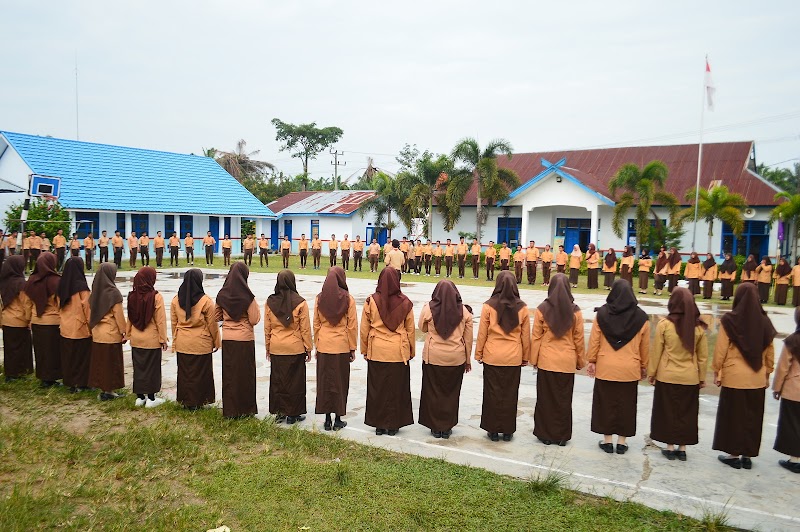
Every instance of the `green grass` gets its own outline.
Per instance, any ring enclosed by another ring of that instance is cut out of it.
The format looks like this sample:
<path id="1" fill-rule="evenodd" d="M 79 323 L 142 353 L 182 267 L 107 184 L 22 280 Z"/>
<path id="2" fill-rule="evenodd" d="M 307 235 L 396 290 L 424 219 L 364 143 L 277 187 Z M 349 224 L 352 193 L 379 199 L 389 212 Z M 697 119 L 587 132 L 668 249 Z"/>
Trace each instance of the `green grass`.
<path id="1" fill-rule="evenodd" d="M 287 429 L 256 419 L 233 421 L 222 418 L 218 410 L 184 411 L 171 402 L 155 410 L 134 409 L 132 395 L 110 403 L 99 403 L 92 393 L 70 395 L 62 389 L 41 390 L 32 379 L 0 384 L 0 529 L 27 530 L 46 528 L 121 530 L 205 530 L 225 524 L 233 530 L 407 530 L 517 530 L 521 529 L 580 530 L 704 530 L 702 522 L 632 503 L 585 495 L 565 489 L 563 477 L 547 476 L 527 482 L 440 460 L 400 454 L 297 428 Z"/>

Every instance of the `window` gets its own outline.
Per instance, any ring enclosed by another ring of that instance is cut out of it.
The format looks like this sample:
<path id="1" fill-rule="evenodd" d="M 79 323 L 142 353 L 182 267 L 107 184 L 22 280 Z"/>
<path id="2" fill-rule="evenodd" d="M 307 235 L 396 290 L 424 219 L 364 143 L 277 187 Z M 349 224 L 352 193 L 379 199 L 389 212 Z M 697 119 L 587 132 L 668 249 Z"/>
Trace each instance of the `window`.
<path id="1" fill-rule="evenodd" d="M 85 238 L 89 233 L 90 230 L 94 238 L 99 238 L 99 212 L 78 212 L 76 215 L 76 231 L 81 239 Z"/>
<path id="2" fill-rule="evenodd" d="M 145 214 L 131 214 L 131 220 L 132 224 L 131 231 L 135 231 L 137 236 L 141 236 L 144 232 L 149 234 L 149 215 Z"/>
<path id="3" fill-rule="evenodd" d="M 180 237 L 185 237 L 187 233 L 191 233 L 194 237 L 193 224 L 193 215 L 180 215 L 180 234 L 179 232 Z"/>
<path id="4" fill-rule="evenodd" d="M 639 242 L 637 236 L 636 219 L 628 219 L 627 230 L 627 245 L 632 246 L 635 248 L 642 249 L 642 245 L 647 243 Z M 650 219 L 650 226 L 654 228 L 656 225 L 656 219 Z M 651 235 L 653 234 L 651 231 Z"/>
<path id="5" fill-rule="evenodd" d="M 766 221 L 759 221 L 749 220 L 745 222 L 742 234 L 737 237 L 728 224 L 723 224 L 722 235 L 722 252 L 731 252 L 735 255 L 741 255 L 745 256 L 752 254 L 756 256 L 757 261 L 763 256 L 769 254 L 769 235 L 770 227 Z"/>
<path id="6" fill-rule="evenodd" d="M 117 213 L 116 218 L 117 221 L 116 226 L 116 231 L 119 231 L 122 235 L 126 235 L 126 218 L 125 213 Z"/>
<path id="7" fill-rule="evenodd" d="M 572 219 L 558 218 L 556 226 L 556 237 L 563 237 L 565 250 L 571 250 L 575 244 L 578 244 L 582 250 L 586 250 L 590 242 L 591 234 L 591 219 Z"/>
<path id="8" fill-rule="evenodd" d="M 175 219 L 174 215 L 169 215 L 169 214 L 165 216 L 165 221 L 164 238 L 170 238 L 175 230 L 175 224 L 174 226 Z"/>
<path id="9" fill-rule="evenodd" d="M 497 243 L 506 242 L 509 247 L 515 248 L 519 243 L 521 236 L 521 226 L 522 218 L 499 217 L 498 222 L 498 226 Z"/>
<path id="10" fill-rule="evenodd" d="M 313 220 L 312 218 L 311 223 L 311 228 L 310 232 L 312 240 L 316 238 L 319 238 L 319 220 Z"/>

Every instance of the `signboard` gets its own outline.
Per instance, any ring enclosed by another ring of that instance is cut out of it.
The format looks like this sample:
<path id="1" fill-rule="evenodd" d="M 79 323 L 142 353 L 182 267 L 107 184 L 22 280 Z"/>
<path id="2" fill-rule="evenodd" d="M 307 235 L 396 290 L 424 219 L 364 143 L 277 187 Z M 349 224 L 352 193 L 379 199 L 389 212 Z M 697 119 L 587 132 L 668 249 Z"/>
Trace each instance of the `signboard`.
<path id="1" fill-rule="evenodd" d="M 554 236 L 553 241 L 555 250 L 556 248 L 557 250 L 559 246 L 564 246 L 565 242 L 565 236 Z"/>
<path id="2" fill-rule="evenodd" d="M 60 178 L 33 174 L 30 179 L 30 184 L 29 195 L 33 197 L 47 197 L 58 198 L 60 194 L 60 188 L 61 182 Z"/>

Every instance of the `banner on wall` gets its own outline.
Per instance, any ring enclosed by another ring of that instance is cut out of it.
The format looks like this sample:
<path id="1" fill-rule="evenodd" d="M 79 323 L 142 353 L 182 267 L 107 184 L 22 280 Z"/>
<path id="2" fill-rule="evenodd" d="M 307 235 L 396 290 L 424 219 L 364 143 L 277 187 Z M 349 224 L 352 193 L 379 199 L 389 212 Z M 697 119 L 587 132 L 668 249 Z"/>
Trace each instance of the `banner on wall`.
<path id="1" fill-rule="evenodd" d="M 565 242 L 565 236 L 554 236 L 553 240 L 554 248 L 554 249 L 558 249 L 559 246 L 564 246 Z"/>

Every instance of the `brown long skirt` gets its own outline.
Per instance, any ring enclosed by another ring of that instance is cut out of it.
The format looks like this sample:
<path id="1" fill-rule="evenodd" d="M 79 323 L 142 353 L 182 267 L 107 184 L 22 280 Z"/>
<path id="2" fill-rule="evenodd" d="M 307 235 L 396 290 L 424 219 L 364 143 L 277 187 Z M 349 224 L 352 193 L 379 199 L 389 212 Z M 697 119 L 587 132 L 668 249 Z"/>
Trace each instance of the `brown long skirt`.
<path id="1" fill-rule="evenodd" d="M 579 269 L 577 268 L 571 268 L 569 274 L 569 279 L 571 284 L 576 285 L 578 282 L 579 273 Z"/>
<path id="2" fill-rule="evenodd" d="M 595 379 L 593 394 L 591 425 L 592 432 L 607 435 L 616 435 L 628 437 L 634 436 L 636 432 L 636 421 L 638 390 L 638 381 L 622 382 Z"/>
<path id="3" fill-rule="evenodd" d="M 707 281 L 703 281 L 703 298 L 708 299 L 712 298 L 713 292 L 713 281 L 705 280 Z"/>
<path id="4" fill-rule="evenodd" d="M 63 385 L 71 387 L 87 387 L 89 382 L 90 363 L 92 348 L 92 338 L 72 339 L 62 337 L 60 341 L 60 352 L 63 377 Z"/>
<path id="5" fill-rule="evenodd" d="M 649 283 L 649 272 L 647 272 L 641 271 L 643 272 L 639 272 L 639 289 L 642 290 L 646 291 L 648 289 Z"/>
<path id="6" fill-rule="evenodd" d="M 422 387 L 419 410 L 419 423 L 435 432 L 445 432 L 451 430 L 458 422 L 460 395 L 466 363 L 456 366 L 442 366 L 423 363 L 422 368 Z"/>
<path id="7" fill-rule="evenodd" d="M 596 289 L 599 287 L 598 280 L 598 268 L 587 269 L 587 288 L 592 289 Z"/>
<path id="8" fill-rule="evenodd" d="M 569 441 L 572 435 L 572 405 L 574 382 L 574 374 L 547 371 L 540 368 L 537 372 L 537 398 L 534 416 L 534 427 L 533 434 L 541 440 L 549 440 L 554 442 Z"/>
<path id="9" fill-rule="evenodd" d="M 177 386 L 176 401 L 186 407 L 199 407 L 215 402 L 215 390 L 213 374 L 213 359 L 211 353 L 202 355 L 179 353 L 177 355 Z"/>
<path id="10" fill-rule="evenodd" d="M 759 282 L 757 283 L 759 294 L 759 296 L 762 303 L 768 302 L 771 285 L 770 283 L 765 283 Z"/>
<path id="11" fill-rule="evenodd" d="M 49 325 L 31 324 L 32 338 L 32 344 L 34 352 L 36 365 L 36 377 L 43 381 L 55 381 L 62 378 L 62 373 L 60 351 L 60 329 L 59 325 Z"/>
<path id="12" fill-rule="evenodd" d="M 483 363 L 483 401 L 480 427 L 490 433 L 496 433 L 513 434 L 516 430 L 516 421 L 521 370 L 521 366 L 495 366 Z"/>
<path id="13" fill-rule="evenodd" d="M 664 275 L 658 274 L 654 274 L 654 281 L 655 289 L 658 290 L 663 290 L 664 287 L 666 282 L 667 277 Z"/>
<path id="14" fill-rule="evenodd" d="M 270 355 L 269 411 L 272 415 L 298 416 L 307 413 L 306 400 L 306 376 L 305 353 L 293 355 Z"/>
<path id="15" fill-rule="evenodd" d="M 734 284 L 732 280 L 727 279 L 723 279 L 721 282 L 721 297 L 728 298 L 733 297 L 734 289 Z"/>
<path id="16" fill-rule="evenodd" d="M 632 271 L 629 266 L 625 265 L 620 267 L 620 278 L 627 281 L 627 282 L 631 284 L 632 287 L 633 283 L 632 276 Z"/>
<path id="17" fill-rule="evenodd" d="M 228 417 L 236 417 L 257 414 L 256 387 L 255 340 L 245 341 L 222 340 L 222 394 L 223 416 Z"/>
<path id="18" fill-rule="evenodd" d="M 669 274 L 668 276 L 667 274 L 668 286 L 668 292 L 670 293 L 672 292 L 674 288 L 678 286 L 678 274 Z"/>
<path id="19" fill-rule="evenodd" d="M 688 283 L 688 288 L 692 294 L 693 295 L 697 295 L 701 293 L 700 286 L 700 282 L 698 278 L 690 278 L 692 279 L 687 279 Z"/>
<path id="20" fill-rule="evenodd" d="M 317 352 L 317 390 L 315 408 L 315 414 L 328 414 L 332 413 L 341 416 L 346 414 L 349 389 L 350 373 L 350 353 L 328 354 Z"/>
<path id="21" fill-rule="evenodd" d="M 782 397 L 780 404 L 777 432 L 774 449 L 783 454 L 796 457 L 800 457 L 800 402 L 789 400 Z"/>
<path id="22" fill-rule="evenodd" d="M 699 385 L 686 385 L 667 383 L 656 381 L 651 418 L 650 435 L 651 439 L 668 444 L 683 445 L 696 445 L 698 441 Z"/>
<path id="23" fill-rule="evenodd" d="M 31 332 L 27 327 L 19 327 L 3 326 L 4 358 L 4 370 L 7 377 L 17 378 L 34 372 Z"/>
<path id="24" fill-rule="evenodd" d="M 111 392 L 125 387 L 122 343 L 101 343 L 93 342 L 91 349 L 89 376 L 89 387 L 97 388 L 104 392 Z"/>
<path id="25" fill-rule="evenodd" d="M 714 437 L 712 448 L 736 456 L 757 457 L 760 450 L 765 399 L 765 389 L 740 389 L 728 388 L 723 386 L 720 392 Z"/>
<path id="26" fill-rule="evenodd" d="M 159 348 L 144 348 L 132 347 L 133 381 L 133 392 L 138 395 L 144 395 L 155 394 L 161 390 L 162 378 L 161 366 L 162 358 L 162 350 Z"/>
<path id="27" fill-rule="evenodd" d="M 793 294 L 792 299 L 792 305 L 796 307 L 800 305 L 800 286 L 793 286 L 792 290 Z"/>
<path id="28" fill-rule="evenodd" d="M 615 273 L 613 272 L 604 272 L 604 287 L 610 287 L 613 285 L 615 278 Z"/>
<path id="29" fill-rule="evenodd" d="M 774 297 L 775 299 L 775 303 L 779 305 L 785 305 L 787 301 L 788 289 L 788 284 L 777 284 L 775 289 L 775 293 Z"/>
<path id="30" fill-rule="evenodd" d="M 410 366 L 401 362 L 380 362 L 369 360 L 368 364 L 365 424 L 372 427 L 392 430 L 414 424 L 410 387 Z"/>

